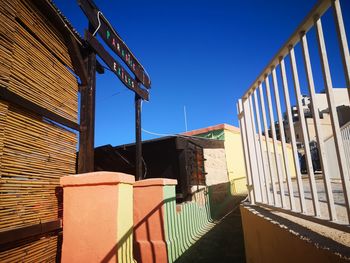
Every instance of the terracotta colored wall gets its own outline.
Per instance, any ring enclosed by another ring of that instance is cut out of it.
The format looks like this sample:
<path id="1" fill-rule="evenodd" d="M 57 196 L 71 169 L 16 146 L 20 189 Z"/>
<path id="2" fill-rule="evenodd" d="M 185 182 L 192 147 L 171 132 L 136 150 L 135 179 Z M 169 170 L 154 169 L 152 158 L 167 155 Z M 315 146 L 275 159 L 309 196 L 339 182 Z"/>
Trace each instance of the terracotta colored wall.
<path id="1" fill-rule="evenodd" d="M 241 211 L 244 235 L 246 255 L 246 259 L 247 263 L 263 262 L 276 263 L 284 262 L 284 263 L 307 262 L 329 263 L 332 262 L 343 262 L 340 257 L 334 254 L 328 250 L 317 247 L 315 243 L 307 240 L 297 233 L 293 232 L 293 228 L 289 229 L 263 217 L 253 209 L 241 205 L 240 209 Z"/>
<path id="2" fill-rule="evenodd" d="M 211 222 L 208 196 L 205 188 L 193 195 L 192 201 L 176 205 L 175 194 L 175 190 L 176 180 L 162 179 L 149 179 L 140 181 L 134 183 L 134 245 L 135 259 L 139 262 L 173 262 L 178 258 L 193 244 L 212 227 Z"/>
<path id="3" fill-rule="evenodd" d="M 178 182 L 176 180 L 166 179 L 145 179 L 147 180 L 137 181 L 134 185 L 134 229 L 135 247 L 134 245 L 135 259 L 139 262 L 167 262 L 167 251 L 164 224 L 164 209 L 165 203 L 169 201 L 164 198 L 164 193 L 163 189 L 165 185 L 171 185 L 175 186 Z"/>
<path id="4" fill-rule="evenodd" d="M 132 185 L 134 181 L 133 176 L 120 173 L 102 172 L 91 173 L 62 177 L 61 182 L 64 192 L 63 236 L 62 257 L 62 262 L 132 262 L 132 205 Z"/>

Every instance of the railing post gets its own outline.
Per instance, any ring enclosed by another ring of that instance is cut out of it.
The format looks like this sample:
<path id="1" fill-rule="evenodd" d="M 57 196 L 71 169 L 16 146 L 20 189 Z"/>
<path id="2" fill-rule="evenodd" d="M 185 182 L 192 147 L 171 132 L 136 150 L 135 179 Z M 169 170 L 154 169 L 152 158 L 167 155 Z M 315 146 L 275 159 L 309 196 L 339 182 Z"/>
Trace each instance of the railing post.
<path id="1" fill-rule="evenodd" d="M 266 146 L 267 154 L 268 165 L 270 178 L 271 186 L 272 187 L 273 199 L 274 205 L 277 206 L 277 193 L 276 186 L 273 174 L 271 155 L 269 154 L 273 151 L 271 151 L 270 142 L 267 124 L 266 111 L 265 103 L 262 84 L 260 82 L 259 87 L 259 91 L 261 108 L 262 112 L 264 129 Z"/>
<path id="2" fill-rule="evenodd" d="M 333 91 L 333 87 L 329 65 L 327 55 L 322 26 L 321 20 L 319 17 L 316 21 L 316 29 L 318 44 L 319 51 L 321 60 L 322 70 L 325 86 L 326 93 L 331 121 L 332 129 L 333 133 L 338 163 L 343 185 L 345 203 L 349 221 L 350 219 L 350 208 L 349 204 L 350 194 L 350 189 L 349 172 L 347 166 L 343 142 L 340 130 L 338 117 L 335 103 Z M 336 215 L 333 196 L 331 186 L 330 179 L 327 174 L 324 174 L 325 186 L 327 196 L 331 204 L 330 210 L 331 220 L 336 220 Z"/>
<path id="3" fill-rule="evenodd" d="M 293 189 L 291 180 L 290 169 L 288 159 L 285 136 L 284 127 L 282 116 L 280 98 L 278 88 L 278 84 L 276 74 L 276 70 L 274 67 L 272 70 L 273 85 L 276 103 L 276 107 L 278 118 L 280 133 L 280 139 L 282 147 L 282 152 L 284 161 L 284 165 L 286 176 L 287 185 L 289 194 L 290 205 L 292 211 L 295 211 L 295 203 Z"/>
<path id="4" fill-rule="evenodd" d="M 301 175 L 300 166 L 297 148 L 295 134 L 294 124 L 292 116 L 290 98 L 288 85 L 285 66 L 284 59 L 281 58 L 280 62 L 281 68 L 281 76 L 283 85 L 285 102 L 288 121 L 291 138 L 291 142 L 293 154 L 294 165 L 296 176 L 299 194 L 299 198 L 301 210 L 302 213 L 306 213 L 305 197 L 304 193 L 304 189 Z"/>
<path id="5" fill-rule="evenodd" d="M 250 161 L 250 169 L 251 175 L 253 191 L 255 202 L 261 202 L 261 194 L 259 186 L 259 179 L 258 166 L 255 153 L 254 151 L 255 149 L 254 142 L 253 140 L 248 138 L 254 138 L 252 137 L 256 135 L 253 132 L 250 112 L 249 105 L 249 98 L 244 98 L 246 99 L 242 102 L 244 115 L 245 128 L 247 143 L 248 154 Z"/>
<path id="6" fill-rule="evenodd" d="M 317 145 L 319 150 L 319 154 L 324 177 L 327 178 L 329 174 L 328 166 L 325 155 L 324 138 L 321 129 L 320 124 L 320 120 L 317 102 L 314 82 L 309 51 L 307 39 L 305 32 L 301 32 L 301 41 L 303 53 L 304 62 L 305 66 L 308 85 L 309 93 L 310 93 L 311 107 L 313 119 L 316 135 Z M 327 204 L 330 216 L 331 215 L 332 207 L 331 200 L 327 200 Z M 316 190 L 316 185 L 315 178 L 312 176 L 311 181 Z M 320 217 L 321 215 L 319 210 L 319 214 L 315 214 Z"/>
<path id="7" fill-rule="evenodd" d="M 280 190 L 280 196 L 282 208 L 286 208 L 285 196 L 284 189 L 283 178 L 281 168 L 279 165 L 278 150 L 277 143 L 277 139 L 275 127 L 274 115 L 273 111 L 271 95 L 269 79 L 268 75 L 265 76 L 266 89 L 268 104 L 269 113 L 270 121 L 270 128 L 272 133 L 273 145 L 275 161 L 278 181 Z"/>
<path id="8" fill-rule="evenodd" d="M 258 129 L 259 143 L 260 156 L 262 163 L 262 169 L 264 177 L 265 187 L 265 194 L 267 199 L 267 203 L 270 204 L 271 204 L 271 198 L 269 188 L 268 178 L 266 168 L 267 167 L 265 161 L 263 153 L 264 153 L 263 148 L 263 144 L 261 128 L 261 124 L 260 113 L 258 103 L 257 94 L 257 90 L 255 90 L 253 96 L 254 94 L 254 99 L 256 115 Z"/>
<path id="9" fill-rule="evenodd" d="M 349 100 L 350 98 L 350 60 L 349 49 L 346 35 L 345 28 L 343 20 L 341 8 L 339 0 L 332 0 L 333 11 L 338 39 L 343 65 L 346 84 L 346 86 L 348 90 Z"/>
<path id="10" fill-rule="evenodd" d="M 255 204 L 255 200 L 252 182 L 251 168 L 250 163 L 249 154 L 248 150 L 246 133 L 245 118 L 243 108 L 242 100 L 240 98 L 237 104 L 237 106 L 238 116 L 241 134 L 242 145 L 244 153 L 245 168 L 247 175 L 247 186 L 249 199 L 251 204 Z"/>
<path id="11" fill-rule="evenodd" d="M 304 144 L 305 156 L 307 168 L 309 183 L 310 181 L 310 186 L 313 204 L 314 212 L 315 215 L 318 216 L 320 215 L 320 210 L 318 196 L 315 184 L 314 173 L 312 162 L 308 135 L 307 130 L 305 117 L 304 110 L 302 106 L 302 97 L 300 89 L 300 85 L 295 55 L 293 47 L 290 47 L 290 56 L 292 71 L 294 86 L 295 93 L 297 101 L 297 105 L 299 116 L 299 118 L 302 130 L 302 137 Z"/>
<path id="12" fill-rule="evenodd" d="M 251 94 L 248 99 L 249 106 L 252 125 L 253 135 L 255 135 L 251 138 L 254 140 L 254 150 L 257 162 L 258 168 L 258 172 L 257 170 L 259 184 L 261 196 L 262 198 L 262 202 L 265 202 L 266 198 L 265 194 L 264 196 L 263 186 L 265 183 L 264 178 L 262 174 L 263 170 L 261 156 L 258 152 L 258 144 L 256 134 L 256 127 L 254 117 L 254 112 L 253 108 L 252 99 L 253 94 Z"/>

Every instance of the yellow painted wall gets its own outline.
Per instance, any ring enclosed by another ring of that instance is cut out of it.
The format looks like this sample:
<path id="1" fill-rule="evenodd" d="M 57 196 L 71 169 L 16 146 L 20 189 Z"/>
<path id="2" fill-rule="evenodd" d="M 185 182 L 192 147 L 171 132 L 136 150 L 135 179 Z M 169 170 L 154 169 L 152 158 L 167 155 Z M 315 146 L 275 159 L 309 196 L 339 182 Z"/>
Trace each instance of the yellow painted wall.
<path id="1" fill-rule="evenodd" d="M 288 220 L 283 221 L 273 216 L 270 212 L 256 209 L 252 207 L 241 205 L 240 210 L 241 211 L 246 257 L 246 263 L 252 263 L 261 262 L 276 263 L 315 262 L 319 263 L 342 262 L 348 262 L 345 258 L 341 258 L 338 251 L 331 247 L 329 239 L 296 224 Z M 283 226 L 279 224 L 275 222 L 283 222 Z"/>
<path id="2" fill-rule="evenodd" d="M 241 138 L 239 132 L 225 129 L 225 141 L 224 141 L 226 156 L 227 167 L 229 180 L 231 184 L 231 194 L 243 193 L 247 193 L 247 189 L 246 185 L 247 183 L 246 178 L 246 174 L 244 160 L 244 156 Z"/>
<path id="3" fill-rule="evenodd" d="M 287 154 L 287 161 L 291 178 L 295 178 L 296 176 L 294 161 L 292 148 L 290 144 L 286 144 Z M 277 151 L 281 159 L 280 160 L 281 164 L 283 165 L 283 158 L 282 149 L 282 145 L 279 140 L 278 142 L 277 140 Z M 275 152 L 274 151 L 273 142 L 271 138 L 269 142 L 270 146 L 270 156 L 272 157 L 273 164 L 275 167 L 275 162 L 273 154 L 272 156 L 271 154 Z M 265 138 L 263 138 L 263 150 L 266 151 L 267 151 L 266 147 Z M 283 169 L 283 173 L 285 176 L 284 166 L 281 166 L 281 168 Z M 267 159 L 266 162 L 267 164 Z"/>
<path id="4" fill-rule="evenodd" d="M 133 211 L 133 184 L 128 184 L 120 183 L 119 185 L 118 200 L 118 230 L 117 234 L 118 242 L 118 249 L 117 247 L 118 255 L 118 262 L 134 262 L 133 255 Z"/>
<path id="5" fill-rule="evenodd" d="M 229 129 L 224 129 L 225 141 L 225 149 L 227 166 L 228 174 L 228 178 L 231 184 L 231 194 L 238 194 L 247 193 L 247 189 L 246 185 L 247 183 L 246 174 L 241 136 L 240 132 Z M 287 148 L 288 164 L 290 173 L 292 178 L 296 177 L 292 148 L 288 143 Z M 278 152 L 280 156 L 282 165 L 283 163 L 282 146 L 278 141 Z M 273 144 L 271 139 L 270 144 L 271 153 L 273 153 Z M 266 150 L 265 139 L 263 145 L 265 152 Z M 282 166 L 283 174 L 285 174 L 283 165 Z M 275 165 L 274 159 L 273 164 Z"/>

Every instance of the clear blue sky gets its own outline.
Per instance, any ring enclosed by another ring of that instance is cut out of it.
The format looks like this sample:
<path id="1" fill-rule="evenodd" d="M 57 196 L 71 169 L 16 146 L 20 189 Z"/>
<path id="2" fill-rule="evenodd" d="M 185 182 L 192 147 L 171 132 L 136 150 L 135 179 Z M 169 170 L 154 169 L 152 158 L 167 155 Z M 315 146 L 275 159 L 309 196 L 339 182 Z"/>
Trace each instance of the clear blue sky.
<path id="1" fill-rule="evenodd" d="M 238 1 L 230 0 L 188 0 L 110 1 L 94 0 L 98 6 L 149 73 L 152 83 L 150 102 L 143 102 L 142 125 L 144 129 L 157 133 L 171 134 L 185 132 L 183 108 L 186 105 L 187 113 L 188 129 L 191 130 L 221 123 L 226 123 L 238 126 L 236 110 L 236 102 L 312 8 L 317 0 L 273 0 Z M 97 75 L 96 119 L 95 146 L 107 144 L 117 145 L 134 142 L 134 93 L 126 89 L 113 73 L 108 71 L 103 75 Z M 75 1 L 54 0 L 82 36 L 88 22 Z M 346 4 L 342 10 L 350 10 L 349 1 L 341 1 Z M 143 139 L 155 138 L 154 136 L 143 133 Z M 346 25 L 350 20 L 346 13 Z M 342 80 L 339 85 L 343 85 Z"/>

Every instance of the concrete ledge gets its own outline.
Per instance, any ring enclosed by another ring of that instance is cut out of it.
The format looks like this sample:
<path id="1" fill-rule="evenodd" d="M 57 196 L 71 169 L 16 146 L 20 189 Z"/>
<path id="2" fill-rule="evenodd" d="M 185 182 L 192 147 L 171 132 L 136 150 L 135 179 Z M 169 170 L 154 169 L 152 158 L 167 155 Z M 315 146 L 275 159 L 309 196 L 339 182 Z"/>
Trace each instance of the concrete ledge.
<path id="1" fill-rule="evenodd" d="M 95 172 L 73 175 L 65 176 L 60 178 L 60 185 L 64 187 L 70 186 L 89 185 L 113 184 L 123 183 L 126 184 L 133 184 L 135 181 L 134 176 L 122 173 L 111 172 L 107 172 L 104 171 L 100 172 Z"/>
<path id="2" fill-rule="evenodd" d="M 269 210 L 256 206 L 245 204 L 240 206 L 244 235 L 246 255 L 246 259 L 247 263 L 252 262 L 285 262 L 289 263 L 296 262 L 349 262 L 350 258 L 350 250 L 348 246 L 338 242 L 299 224 L 294 221 L 275 215 Z"/>
<path id="3" fill-rule="evenodd" d="M 154 178 L 153 178 L 149 179 L 148 179 L 137 181 L 134 183 L 134 187 L 138 187 L 153 186 L 158 186 L 173 185 L 177 185 L 177 180 L 173 179 Z"/>

